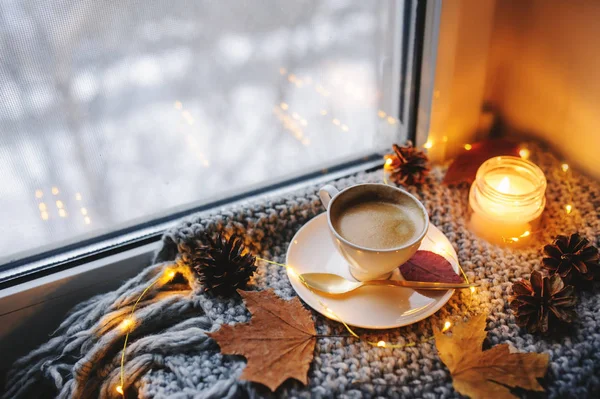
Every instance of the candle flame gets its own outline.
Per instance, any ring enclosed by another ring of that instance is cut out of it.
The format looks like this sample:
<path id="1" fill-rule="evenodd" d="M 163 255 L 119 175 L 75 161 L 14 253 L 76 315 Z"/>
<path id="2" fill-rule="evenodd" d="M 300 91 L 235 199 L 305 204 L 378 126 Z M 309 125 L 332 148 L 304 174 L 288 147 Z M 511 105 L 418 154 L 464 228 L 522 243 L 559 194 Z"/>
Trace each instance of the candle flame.
<path id="1" fill-rule="evenodd" d="M 510 193 L 510 181 L 508 177 L 504 177 L 501 181 L 496 188 L 497 188 L 497 190 L 503 193 Z"/>

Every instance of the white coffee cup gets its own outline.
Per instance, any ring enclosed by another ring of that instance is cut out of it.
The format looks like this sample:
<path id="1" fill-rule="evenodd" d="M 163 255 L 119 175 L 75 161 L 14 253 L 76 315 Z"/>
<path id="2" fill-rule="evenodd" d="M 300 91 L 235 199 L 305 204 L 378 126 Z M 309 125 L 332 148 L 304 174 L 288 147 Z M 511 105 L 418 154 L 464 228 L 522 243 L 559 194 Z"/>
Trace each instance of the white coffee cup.
<path id="1" fill-rule="evenodd" d="M 328 224 L 331 236 L 338 251 L 349 263 L 350 272 L 358 281 L 366 281 L 386 277 L 398 267 L 412 257 L 418 249 L 428 230 L 429 222 L 427 211 L 421 202 L 411 194 L 401 189 L 385 184 L 368 183 L 351 186 L 341 191 L 328 184 L 320 189 L 319 194 L 322 203 L 327 210 Z M 413 239 L 398 247 L 386 249 L 367 248 L 350 242 L 341 236 L 335 229 L 332 222 L 332 210 L 352 197 L 371 194 L 383 193 L 388 198 L 398 198 L 399 202 L 407 199 L 416 204 L 421 213 L 420 215 L 423 219 L 423 229 Z"/>

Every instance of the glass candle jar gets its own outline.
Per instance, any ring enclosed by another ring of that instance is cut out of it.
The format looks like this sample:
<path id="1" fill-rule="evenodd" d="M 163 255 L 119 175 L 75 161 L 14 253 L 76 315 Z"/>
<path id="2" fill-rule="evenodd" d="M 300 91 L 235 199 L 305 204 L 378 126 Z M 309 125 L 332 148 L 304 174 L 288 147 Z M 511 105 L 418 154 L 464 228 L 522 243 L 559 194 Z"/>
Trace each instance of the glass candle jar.
<path id="1" fill-rule="evenodd" d="M 530 161 L 521 158 L 509 156 L 499 156 L 488 160 L 481 165 L 477 172 L 475 181 L 470 188 L 469 203 L 473 212 L 471 217 L 470 228 L 481 237 L 495 243 L 516 243 L 525 241 L 538 224 L 546 203 L 545 192 L 547 184 L 546 179 L 541 169 Z"/>

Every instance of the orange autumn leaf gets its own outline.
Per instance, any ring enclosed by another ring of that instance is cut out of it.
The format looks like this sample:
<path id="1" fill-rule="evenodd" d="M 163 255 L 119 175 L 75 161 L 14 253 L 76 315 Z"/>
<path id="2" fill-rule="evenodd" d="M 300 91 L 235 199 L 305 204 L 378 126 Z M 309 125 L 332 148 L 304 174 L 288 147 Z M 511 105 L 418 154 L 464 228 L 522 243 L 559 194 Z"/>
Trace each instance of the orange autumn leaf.
<path id="1" fill-rule="evenodd" d="M 240 379 L 261 383 L 273 391 L 287 379 L 293 378 L 307 385 L 308 371 L 313 358 L 316 339 L 316 333 L 310 311 L 304 308 L 297 297 L 289 301 L 281 299 L 271 290 L 253 292 L 238 290 L 252 316 L 249 323 L 233 325 L 223 325 L 218 331 L 209 334 L 219 345 L 223 354 L 243 355 L 247 360 L 247 365 L 242 374 Z"/>
<path id="2" fill-rule="evenodd" d="M 485 330 L 487 314 L 481 314 L 474 317 L 468 322 L 455 326 L 453 330 L 452 336 L 448 336 L 438 330 L 434 332 L 438 354 L 451 373 L 455 390 L 460 393 L 474 399 L 483 398 L 516 398 L 509 389 L 519 387 L 527 390 L 544 391 L 537 379 L 545 376 L 548 366 L 549 358 L 548 354 L 526 353 L 512 353 L 508 344 L 497 345 L 487 351 L 482 351 L 482 344 L 487 334 Z"/>

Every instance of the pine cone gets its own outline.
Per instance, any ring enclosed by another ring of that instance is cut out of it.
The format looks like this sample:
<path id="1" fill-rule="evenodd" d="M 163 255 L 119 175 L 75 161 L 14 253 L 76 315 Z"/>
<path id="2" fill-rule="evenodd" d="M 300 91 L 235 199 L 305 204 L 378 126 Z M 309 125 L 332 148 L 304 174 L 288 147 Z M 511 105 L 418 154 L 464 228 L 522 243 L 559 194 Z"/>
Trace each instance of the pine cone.
<path id="1" fill-rule="evenodd" d="M 544 250 L 543 267 L 547 269 L 550 275 L 557 274 L 561 276 L 566 284 L 570 284 L 579 286 L 591 280 L 596 280 L 600 279 L 600 270 L 598 249 L 590 244 L 588 240 L 576 233 L 568 237 L 560 235 L 556 239 L 551 245 L 545 245 Z"/>
<path id="2" fill-rule="evenodd" d="M 387 156 L 393 161 L 387 167 L 391 170 L 390 179 L 397 184 L 406 186 L 423 184 L 429 171 L 427 155 L 413 146 L 412 142 L 408 141 L 406 146 L 401 147 L 395 144 L 393 146 L 394 153 Z"/>
<path id="3" fill-rule="evenodd" d="M 252 275 L 256 271 L 255 258 L 246 249 L 241 238 L 232 235 L 228 241 L 223 234 L 219 233 L 213 238 L 208 238 L 208 245 L 199 244 L 191 250 L 189 260 L 205 290 L 221 296 L 227 296 L 232 294 L 239 288 L 244 288 Z"/>
<path id="4" fill-rule="evenodd" d="M 517 325 L 524 327 L 531 333 L 539 332 L 543 334 L 547 334 L 561 323 L 569 323 L 576 317 L 574 309 L 577 299 L 574 286 L 565 286 L 560 276 L 556 274 L 547 278 L 537 271 L 533 271 L 529 280 L 523 280 L 513 283 L 513 295 L 510 299 L 510 308 L 515 312 Z"/>

